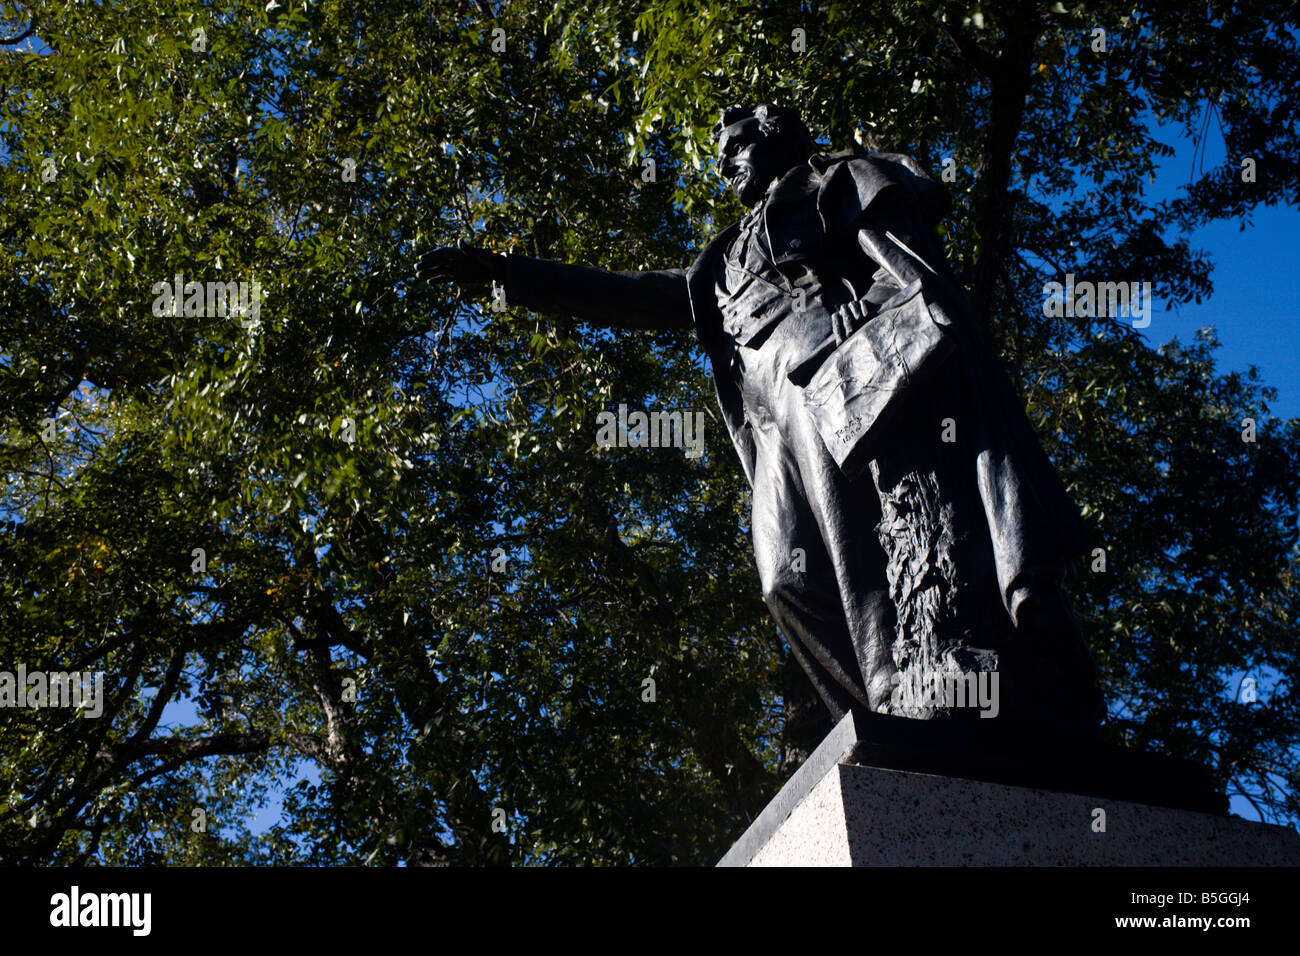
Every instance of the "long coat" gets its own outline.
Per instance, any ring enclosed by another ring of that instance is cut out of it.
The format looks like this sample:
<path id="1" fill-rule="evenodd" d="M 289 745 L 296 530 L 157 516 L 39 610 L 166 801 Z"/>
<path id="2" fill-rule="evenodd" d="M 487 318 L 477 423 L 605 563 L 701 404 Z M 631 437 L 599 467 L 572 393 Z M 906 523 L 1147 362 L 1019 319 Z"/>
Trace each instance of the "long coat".
<path id="1" fill-rule="evenodd" d="M 891 222 L 910 217 L 915 226 L 908 238 L 908 247 L 931 252 L 923 257 L 933 269 L 949 323 L 942 328 L 956 339 L 957 351 L 973 386 L 970 398 L 978 434 L 974 470 L 993 546 L 1004 606 L 1009 603 L 1013 589 L 1036 571 L 1055 576 L 1069 559 L 1089 545 L 1085 526 L 1037 439 L 1010 382 L 982 331 L 977 327 L 929 232 L 947 207 L 946 193 L 904 156 L 877 155 L 869 157 L 816 157 L 782 177 L 765 207 L 764 224 L 774 262 L 783 272 L 805 261 L 826 243 L 854 243 L 853 230 L 887 206 Z M 720 261 L 739 226 L 733 225 L 709 243 L 686 274 L 693 321 L 700 341 L 713 366 L 715 386 L 723 418 L 751 485 L 756 453 L 738 388 L 728 373 L 728 353 L 713 285 Z"/>

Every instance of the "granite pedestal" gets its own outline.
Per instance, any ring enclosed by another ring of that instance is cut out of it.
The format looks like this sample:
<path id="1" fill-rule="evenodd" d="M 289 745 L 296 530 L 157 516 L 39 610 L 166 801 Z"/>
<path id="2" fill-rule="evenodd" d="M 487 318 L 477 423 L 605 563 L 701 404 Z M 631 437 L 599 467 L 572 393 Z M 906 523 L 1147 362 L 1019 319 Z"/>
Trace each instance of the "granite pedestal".
<path id="1" fill-rule="evenodd" d="M 1106 749 L 1074 754 L 1074 761 L 1017 761 L 1010 751 L 977 760 L 967 749 L 925 750 L 937 728 L 915 728 L 923 722 L 849 713 L 816 750 L 721 861 L 720 866 L 804 865 L 809 866 L 1299 866 L 1300 837 L 1291 829 L 1229 816 L 1222 796 L 1206 791 L 1207 779 L 1195 765 Z M 945 773 L 923 772 L 915 764 L 943 767 Z M 920 733 L 902 748 L 897 737 Z M 1069 789 L 1052 789 L 1041 782 L 1069 785 Z"/>

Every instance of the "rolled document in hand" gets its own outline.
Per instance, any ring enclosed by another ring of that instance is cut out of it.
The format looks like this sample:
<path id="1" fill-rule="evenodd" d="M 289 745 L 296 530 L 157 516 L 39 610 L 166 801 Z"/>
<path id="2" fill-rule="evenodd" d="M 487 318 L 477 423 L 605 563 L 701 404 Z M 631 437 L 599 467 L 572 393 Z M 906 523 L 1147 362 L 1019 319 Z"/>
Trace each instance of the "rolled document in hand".
<path id="1" fill-rule="evenodd" d="M 862 473 L 871 457 L 871 437 L 906 404 L 910 390 L 920 388 L 955 347 L 952 336 L 943 329 L 947 318 L 933 315 L 934 303 L 928 296 L 918 280 L 881 305 L 879 312 L 836 347 L 832 336 L 788 374 L 791 381 L 804 387 L 804 400 L 825 445 L 842 472 L 851 479 Z"/>

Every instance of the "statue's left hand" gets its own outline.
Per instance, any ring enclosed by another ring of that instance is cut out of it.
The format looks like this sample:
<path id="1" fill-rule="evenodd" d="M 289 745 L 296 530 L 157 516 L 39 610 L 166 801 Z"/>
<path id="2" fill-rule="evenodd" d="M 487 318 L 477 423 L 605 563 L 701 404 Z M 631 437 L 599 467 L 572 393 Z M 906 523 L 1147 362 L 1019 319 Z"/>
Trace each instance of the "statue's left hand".
<path id="1" fill-rule="evenodd" d="M 502 278 L 502 257 L 490 252 L 467 245 L 462 242 L 455 247 L 441 247 L 423 255 L 418 261 L 416 273 L 418 280 L 426 282 L 452 282 L 461 286 L 483 286 Z"/>
<path id="2" fill-rule="evenodd" d="M 1019 589 L 1013 599 L 1017 640 L 1023 649 L 1060 671 L 1063 686 L 1073 686 L 1077 683 L 1091 686 L 1095 680 L 1095 666 L 1077 623 L 1059 588 L 1042 587 L 1034 589 Z"/>

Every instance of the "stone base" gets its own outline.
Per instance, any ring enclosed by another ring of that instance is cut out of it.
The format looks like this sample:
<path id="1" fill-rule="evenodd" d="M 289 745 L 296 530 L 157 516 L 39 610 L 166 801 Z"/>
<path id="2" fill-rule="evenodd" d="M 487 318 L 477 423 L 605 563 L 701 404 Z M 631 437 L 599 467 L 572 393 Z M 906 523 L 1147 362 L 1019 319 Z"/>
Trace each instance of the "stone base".
<path id="1" fill-rule="evenodd" d="M 1300 866 L 1300 837 L 1294 830 L 1225 815 L 983 780 L 863 765 L 852 759 L 861 751 L 853 715 L 846 716 L 720 862 L 720 866 L 772 865 L 827 866 L 875 865 L 902 866 Z"/>

